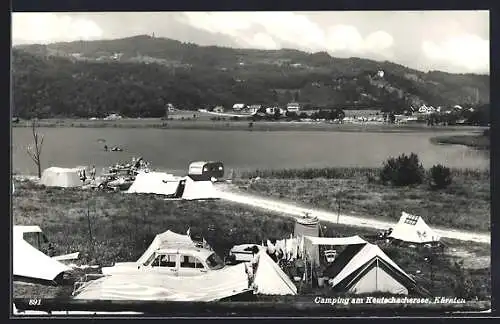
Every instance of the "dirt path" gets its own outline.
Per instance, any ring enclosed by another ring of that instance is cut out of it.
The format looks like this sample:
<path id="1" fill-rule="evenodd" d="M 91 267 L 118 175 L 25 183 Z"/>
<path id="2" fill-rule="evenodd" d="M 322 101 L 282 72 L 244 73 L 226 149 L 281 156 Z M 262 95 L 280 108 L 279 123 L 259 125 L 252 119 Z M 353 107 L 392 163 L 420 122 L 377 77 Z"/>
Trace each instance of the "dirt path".
<path id="1" fill-rule="evenodd" d="M 340 216 L 336 213 L 322 210 L 307 208 L 295 205 L 240 192 L 235 186 L 227 184 L 217 184 L 220 198 L 234 202 L 249 205 L 260 208 L 286 214 L 290 216 L 296 216 L 300 217 L 304 216 L 306 212 L 312 216 L 316 216 L 320 220 L 336 223 L 338 218 L 339 224 L 361 227 L 380 229 L 386 229 L 395 225 L 395 223 L 367 218 L 358 217 L 340 214 Z M 442 237 L 466 241 L 470 241 L 489 244 L 491 243 L 491 236 L 487 233 L 478 233 L 462 231 L 451 229 L 442 229 L 434 228 L 435 232 Z"/>

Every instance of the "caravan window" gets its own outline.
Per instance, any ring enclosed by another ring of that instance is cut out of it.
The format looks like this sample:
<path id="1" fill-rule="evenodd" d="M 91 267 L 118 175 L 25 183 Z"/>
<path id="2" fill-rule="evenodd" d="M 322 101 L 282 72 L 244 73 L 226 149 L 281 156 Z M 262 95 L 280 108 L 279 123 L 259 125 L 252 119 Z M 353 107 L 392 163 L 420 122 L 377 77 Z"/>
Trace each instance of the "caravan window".
<path id="1" fill-rule="evenodd" d="M 176 255 L 174 254 L 159 254 L 153 262 L 152 265 L 154 267 L 176 267 Z"/>
<path id="2" fill-rule="evenodd" d="M 184 255 L 182 256 L 181 257 L 181 262 L 180 267 L 183 268 L 188 268 L 203 269 L 204 267 L 202 261 L 197 258 L 192 256 Z"/>

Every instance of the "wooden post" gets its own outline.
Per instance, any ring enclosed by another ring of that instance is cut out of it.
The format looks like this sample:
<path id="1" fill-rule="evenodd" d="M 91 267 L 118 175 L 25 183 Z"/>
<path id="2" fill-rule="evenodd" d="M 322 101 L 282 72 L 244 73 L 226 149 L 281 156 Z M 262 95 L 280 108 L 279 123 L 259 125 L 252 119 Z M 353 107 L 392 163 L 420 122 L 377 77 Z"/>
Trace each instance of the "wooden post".
<path id="1" fill-rule="evenodd" d="M 92 229 L 90 217 L 90 210 L 88 205 L 87 212 L 88 225 L 89 231 L 89 242 L 91 246 L 92 258 L 94 257 L 94 247 L 93 242 Z"/>
<path id="2" fill-rule="evenodd" d="M 340 213 L 341 207 L 340 196 L 340 192 L 339 192 L 337 200 L 338 206 L 337 224 L 339 224 Z"/>

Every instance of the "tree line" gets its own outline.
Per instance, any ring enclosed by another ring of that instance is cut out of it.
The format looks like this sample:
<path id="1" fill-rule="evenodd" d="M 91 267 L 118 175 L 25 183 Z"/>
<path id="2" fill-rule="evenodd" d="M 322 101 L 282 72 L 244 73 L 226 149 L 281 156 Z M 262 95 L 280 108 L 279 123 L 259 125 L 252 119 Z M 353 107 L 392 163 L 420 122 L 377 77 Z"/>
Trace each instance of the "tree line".
<path id="1" fill-rule="evenodd" d="M 273 106 L 283 106 L 292 101 L 298 101 L 307 109 L 325 108 L 329 110 L 356 109 L 383 109 L 389 112 L 399 113 L 404 111 L 410 103 L 409 96 L 400 96 L 398 92 L 379 87 L 370 81 L 376 70 L 359 70 L 364 63 L 362 59 L 357 67 L 355 60 L 343 64 L 343 70 L 358 71 L 343 76 L 332 74 L 330 70 L 317 70 L 292 69 L 261 64 L 249 67 L 236 68 L 224 71 L 204 64 L 178 68 L 156 64 L 142 64 L 127 62 L 74 61 L 66 58 L 37 55 L 14 48 L 12 69 L 13 81 L 13 114 L 19 118 L 82 117 L 104 117 L 113 112 L 128 117 L 164 117 L 167 103 L 171 103 L 180 109 L 193 110 L 221 105 L 229 109 L 236 103 L 259 104 Z M 449 97 L 443 98 L 426 88 L 403 78 L 397 68 L 394 73 L 387 72 L 385 78 L 392 88 L 401 90 L 425 101 L 452 103 L 453 91 L 448 91 Z M 326 60 L 320 54 L 317 59 Z M 447 76 L 444 82 L 449 82 Z"/>

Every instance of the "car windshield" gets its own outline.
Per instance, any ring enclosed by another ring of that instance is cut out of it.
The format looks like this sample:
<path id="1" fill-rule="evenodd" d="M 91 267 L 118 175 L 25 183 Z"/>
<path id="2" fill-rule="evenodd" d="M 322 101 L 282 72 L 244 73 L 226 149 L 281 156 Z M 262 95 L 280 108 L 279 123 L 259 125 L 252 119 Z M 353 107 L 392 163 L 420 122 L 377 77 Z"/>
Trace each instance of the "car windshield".
<path id="1" fill-rule="evenodd" d="M 220 257 L 218 256 L 214 253 L 212 253 L 207 259 L 207 264 L 211 270 L 216 270 L 220 269 L 224 267 L 224 264 Z"/>

